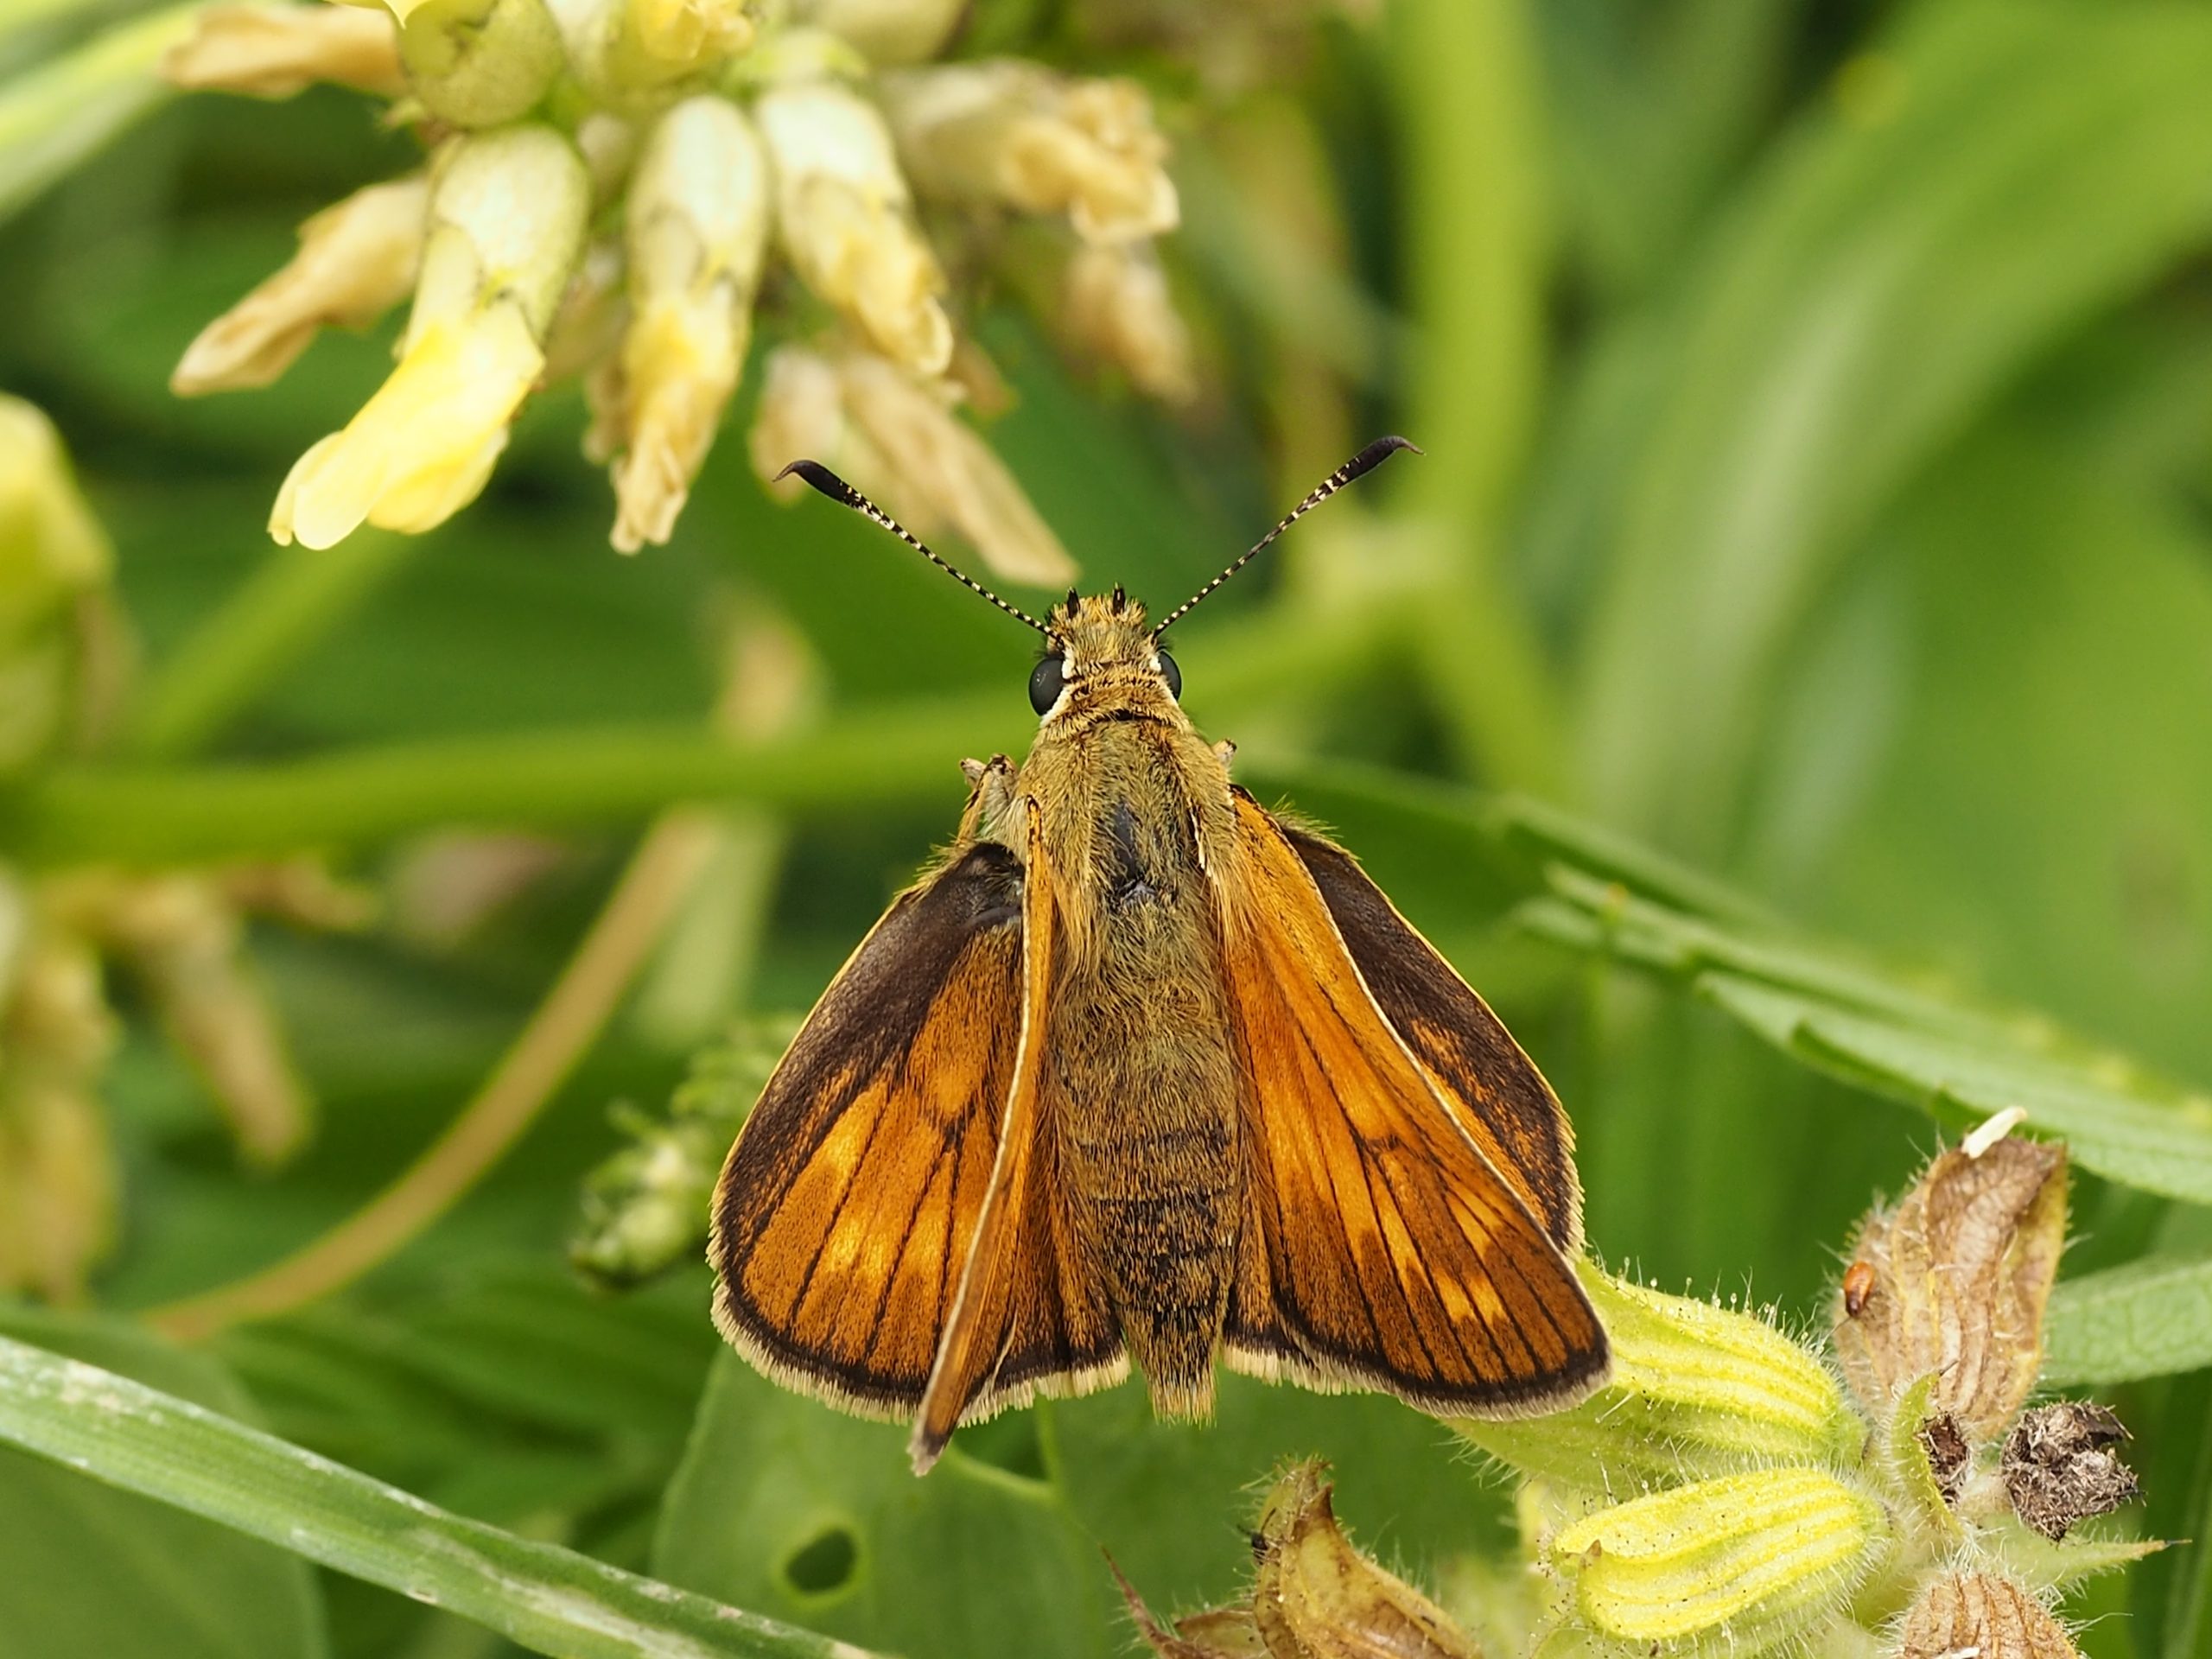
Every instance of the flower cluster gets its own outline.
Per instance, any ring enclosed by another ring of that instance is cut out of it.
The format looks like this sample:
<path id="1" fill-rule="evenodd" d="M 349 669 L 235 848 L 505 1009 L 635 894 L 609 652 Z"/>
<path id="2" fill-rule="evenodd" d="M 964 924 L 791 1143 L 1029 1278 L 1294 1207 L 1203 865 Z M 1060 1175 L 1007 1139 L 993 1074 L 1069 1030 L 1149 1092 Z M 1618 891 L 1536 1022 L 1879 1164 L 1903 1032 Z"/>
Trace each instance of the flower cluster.
<path id="1" fill-rule="evenodd" d="M 1751 1655 L 1802 1646 L 1852 1627 L 1905 1659 L 1976 1650 L 1988 1659 L 2072 1659 L 2074 1645 L 2046 1605 L 2065 1581 L 2152 1548 L 2113 1542 L 2053 1548 L 2074 1525 L 2132 1499 L 2134 1480 L 2112 1452 L 2119 1426 L 2101 1408 L 2063 1402 L 2023 1412 L 2041 1367 L 2043 1317 L 2065 1233 L 2066 1162 L 2062 1147 L 2012 1138 L 1999 1121 L 1936 1158 L 1900 1203 L 1866 1217 L 1837 1297 L 1832 1347 L 1843 1375 L 1758 1318 L 1619 1281 L 1592 1268 L 1586 1277 L 1615 1346 L 1615 1375 L 1598 1395 L 1559 1416 L 1522 1422 L 1458 1424 L 1465 1437 L 1526 1477 L 1521 1508 L 1534 1561 L 1552 1587 L 1547 1653 Z"/>
<path id="2" fill-rule="evenodd" d="M 563 376 L 581 376 L 592 413 L 586 452 L 612 468 L 616 547 L 665 542 L 740 383 L 759 315 L 773 319 L 752 449 L 765 478 L 804 452 L 846 473 L 922 532 L 949 524 L 1007 577 L 1058 583 L 1072 566 L 1005 469 L 954 411 L 990 374 L 950 310 L 948 265 L 924 226 L 925 208 L 968 224 L 1020 213 L 1056 224 L 1064 254 L 1064 332 L 1152 396 L 1178 401 L 1192 391 L 1190 339 L 1170 300 L 1154 244 L 1179 222 L 1178 198 L 1146 94 L 1129 80 L 1077 79 L 1019 59 L 934 64 L 964 10 L 949 0 L 894 7 L 855 0 L 369 0 L 365 10 L 308 2 L 212 5 L 165 67 L 178 85 L 280 97 L 324 79 L 387 98 L 429 147 L 423 174 L 365 188 L 306 222 L 296 257 L 195 339 L 172 378 L 183 395 L 266 385 L 286 370 L 322 326 L 366 326 L 412 295 L 394 373 L 347 425 L 309 448 L 282 485 L 270 523 L 277 540 L 325 547 L 365 523 L 412 532 L 440 524 L 481 492 L 525 397 Z"/>

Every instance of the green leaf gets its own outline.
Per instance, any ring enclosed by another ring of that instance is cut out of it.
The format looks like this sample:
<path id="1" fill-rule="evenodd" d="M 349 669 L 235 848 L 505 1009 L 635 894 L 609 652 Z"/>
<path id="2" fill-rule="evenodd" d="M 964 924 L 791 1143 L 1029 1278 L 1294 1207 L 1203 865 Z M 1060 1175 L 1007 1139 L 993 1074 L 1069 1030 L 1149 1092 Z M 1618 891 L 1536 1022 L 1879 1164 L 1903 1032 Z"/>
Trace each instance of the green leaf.
<path id="1" fill-rule="evenodd" d="M 2121 1267 L 2064 1281 L 2056 1288 L 2047 1317 L 2044 1383 L 2062 1387 L 2109 1384 L 2212 1366 L 2212 1257 L 2152 1256 Z"/>
<path id="2" fill-rule="evenodd" d="M 135 1495 L 92 1484 L 70 1471 L 16 1451 L 0 1454 L 0 1651 L 25 1655 L 98 1654 L 110 1659 L 320 1659 L 327 1651 L 318 1590 L 306 1565 L 285 1552 Z M 17 1335 L 163 1387 L 226 1415 L 245 1415 L 252 1409 L 244 1393 L 219 1363 L 170 1347 L 133 1326 L 11 1311 L 0 1317 L 0 1325 Z"/>
<path id="3" fill-rule="evenodd" d="M 67 172 L 172 94 L 155 70 L 163 53 L 188 34 L 198 4 L 174 7 L 125 22 L 0 86 L 0 219 L 3 219 L 57 177 Z"/>
<path id="4" fill-rule="evenodd" d="M 1727 847 L 1771 677 L 1850 538 L 2027 364 L 2083 320 L 2140 288 L 2212 228 L 2212 16 L 2184 3 L 2102 9 L 2001 0 L 1906 9 L 1902 27 L 1805 118 L 1731 211 L 1683 291 L 1641 443 L 1611 480 L 1622 499 L 1604 533 L 1618 542 L 1590 644 L 1583 737 L 1589 778 L 1608 817 L 1677 848 L 1710 855 Z"/>
<path id="5" fill-rule="evenodd" d="M 904 1426 L 858 1421 L 770 1383 L 734 1354 L 724 1354 L 709 1382 L 684 1464 L 666 1495 L 652 1561 L 669 1580 L 921 1659 L 1032 1659 L 1041 1654 L 1108 1659 L 1121 1645 L 1113 1627 L 1118 1603 L 1103 1561 L 1052 1484 L 983 1462 L 957 1442 L 925 1478 L 912 1473 Z M 1020 1415 L 990 1427 L 999 1436 L 1026 1433 L 1033 1420 Z"/>
<path id="6" fill-rule="evenodd" d="M 472 1618 L 535 1650 L 570 1659 L 851 1659 L 842 1644 L 620 1571 L 584 1556 L 467 1520 L 189 1402 L 99 1368 L 8 1339 L 0 1339 L 0 1438 L 86 1474 L 264 1539 L 306 1557 Z"/>
<path id="7" fill-rule="evenodd" d="M 2068 1039 L 2042 1017 L 1985 1007 L 1937 986 L 1918 987 L 1840 951 L 1776 931 L 1709 920 L 1632 893 L 1617 882 L 1561 866 L 1551 874 L 1554 899 L 1529 906 L 1523 917 L 1537 933 L 1584 950 L 1608 952 L 1675 977 L 1779 1048 L 1844 1078 L 1938 1113 L 1948 1122 L 1973 1121 L 2017 1104 L 2035 1128 L 2065 1138 L 2079 1166 L 2126 1185 L 2199 1203 L 2212 1203 L 2212 1099 L 2154 1076 L 2133 1062 Z"/>

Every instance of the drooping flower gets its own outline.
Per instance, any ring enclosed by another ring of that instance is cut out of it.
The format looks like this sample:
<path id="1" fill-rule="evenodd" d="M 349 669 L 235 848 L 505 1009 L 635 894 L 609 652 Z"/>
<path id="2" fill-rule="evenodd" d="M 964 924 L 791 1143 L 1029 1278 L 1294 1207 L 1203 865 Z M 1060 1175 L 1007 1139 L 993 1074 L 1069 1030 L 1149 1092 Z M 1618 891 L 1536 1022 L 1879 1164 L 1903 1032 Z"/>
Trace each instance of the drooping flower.
<path id="1" fill-rule="evenodd" d="M 548 127 L 524 125 L 461 139 L 442 160 L 435 179 L 416 301 L 397 370 L 346 428 L 311 447 L 286 479 L 270 522 L 277 541 L 327 547 L 366 521 L 390 529 L 419 532 L 442 522 L 479 494 L 506 441 L 509 423 L 544 365 L 542 341 L 581 245 L 588 191 L 582 164 L 571 145 Z"/>
<path id="2" fill-rule="evenodd" d="M 765 150 L 735 105 L 703 94 L 677 105 L 660 119 L 647 139 L 632 186 L 627 230 L 630 320 L 620 346 L 620 372 L 604 418 L 610 447 L 620 452 L 613 469 L 618 503 L 614 545 L 632 552 L 645 542 L 665 543 L 709 446 L 742 367 L 769 226 L 770 184 Z"/>
<path id="3" fill-rule="evenodd" d="M 181 396 L 267 385 L 283 374 L 323 327 L 366 327 L 405 298 L 416 282 L 429 198 L 429 180 L 417 176 L 367 187 L 308 219 L 300 228 L 300 248 L 291 261 L 200 333 L 171 374 L 171 390 Z"/>
<path id="4" fill-rule="evenodd" d="M 1065 584 L 1076 567 L 998 457 L 950 410 L 951 390 L 945 383 L 918 383 L 882 357 L 852 350 L 833 359 L 796 347 L 783 347 L 772 355 L 750 442 L 755 467 L 764 479 L 773 480 L 791 459 L 814 458 L 840 472 L 925 539 L 946 524 L 970 541 L 991 570 L 1006 578 L 1046 586 Z M 796 489 L 798 480 L 787 479 L 779 488 Z"/>

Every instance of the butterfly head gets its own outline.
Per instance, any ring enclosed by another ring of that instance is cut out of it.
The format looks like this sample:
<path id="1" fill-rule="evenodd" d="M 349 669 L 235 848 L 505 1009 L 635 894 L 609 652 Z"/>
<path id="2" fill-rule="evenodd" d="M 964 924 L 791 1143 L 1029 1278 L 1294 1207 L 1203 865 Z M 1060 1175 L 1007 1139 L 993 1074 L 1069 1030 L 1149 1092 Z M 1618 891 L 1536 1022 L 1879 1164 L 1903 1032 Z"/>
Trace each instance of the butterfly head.
<path id="1" fill-rule="evenodd" d="M 1047 649 L 1032 673 L 1029 690 L 1033 709 L 1046 721 L 1074 711 L 1111 703 L 1143 709 L 1148 704 L 1174 705 L 1180 695 L 1180 675 L 1173 658 L 1160 648 L 1155 630 L 1148 626 L 1144 606 L 1117 587 L 1106 595 L 1083 596 L 1072 591 L 1047 614 Z"/>

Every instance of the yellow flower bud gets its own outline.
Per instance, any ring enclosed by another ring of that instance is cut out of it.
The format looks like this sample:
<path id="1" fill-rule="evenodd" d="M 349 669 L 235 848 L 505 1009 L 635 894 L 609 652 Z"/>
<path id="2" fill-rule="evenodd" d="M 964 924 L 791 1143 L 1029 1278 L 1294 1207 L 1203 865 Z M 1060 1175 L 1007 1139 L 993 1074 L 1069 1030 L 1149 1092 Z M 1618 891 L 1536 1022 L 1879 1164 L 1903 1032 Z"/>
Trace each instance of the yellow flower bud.
<path id="1" fill-rule="evenodd" d="M 968 539 L 994 573 L 1008 579 L 1052 587 L 1067 582 L 1076 566 L 1001 461 L 948 407 L 952 388 L 942 383 L 918 384 L 883 359 L 856 351 L 831 360 L 789 346 L 772 355 L 751 440 L 753 460 L 763 479 L 772 479 L 792 458 L 814 458 L 838 471 L 925 539 L 947 524 Z M 789 499 L 794 479 L 779 486 Z"/>
<path id="2" fill-rule="evenodd" d="M 952 199 L 995 200 L 1031 213 L 1067 213 L 1077 233 L 1090 241 L 1111 242 L 1149 238 L 1174 228 L 1179 217 L 1177 193 L 1164 168 L 1168 145 L 1154 126 L 1148 101 L 1141 87 L 1128 80 L 1071 80 L 1025 60 L 1003 60 L 903 72 L 883 79 L 886 110 L 915 183 L 925 194 Z"/>
<path id="3" fill-rule="evenodd" d="M 1065 328 L 1079 351 L 1122 371 L 1140 390 L 1166 404 L 1178 404 L 1190 402 L 1197 390 L 1190 334 L 1169 296 L 1165 275 L 1150 245 L 1142 242 L 1112 245 L 1086 245 L 1079 249 L 1069 266 L 1064 312 Z"/>
<path id="4" fill-rule="evenodd" d="M 933 375 L 944 371 L 952 354 L 952 327 L 937 297 L 944 284 L 936 260 L 912 221 L 910 192 L 893 156 L 890 135 L 874 107 L 852 91 L 826 81 L 776 87 L 760 99 L 755 112 L 775 168 L 779 236 L 794 267 L 810 289 L 850 317 L 883 354 L 913 372 Z"/>
<path id="5" fill-rule="evenodd" d="M 1695 1653 L 1752 1654 L 1778 1647 L 1805 1633 L 1834 1610 L 1872 1564 L 1887 1537 L 1882 1511 L 1874 1502 L 1824 1471 L 1779 1468 L 1721 1477 L 1645 1497 L 1590 1515 L 1553 1535 L 1544 1558 L 1568 1586 L 1573 1614 L 1601 1637 L 1641 1648 L 1662 1642 Z"/>
<path id="6" fill-rule="evenodd" d="M 623 43 L 639 81 L 660 82 L 698 73 L 745 51 L 752 43 L 755 30 L 745 10 L 744 0 L 629 0 L 624 13 Z"/>
<path id="7" fill-rule="evenodd" d="M 461 140 L 436 174 L 416 302 L 397 370 L 345 429 L 318 442 L 296 464 L 280 492 L 270 527 L 278 542 L 328 547 L 363 523 L 415 532 L 438 524 L 479 494 L 506 439 L 509 422 L 543 366 L 541 342 L 580 250 L 589 190 L 583 164 L 566 142 L 547 128 L 524 125 Z"/>
<path id="8" fill-rule="evenodd" d="M 0 999 L 0 1287 L 66 1301 L 80 1293 L 86 1272 L 112 1245 L 116 1205 L 114 1163 L 95 1084 L 116 1039 L 115 1023 L 105 1005 L 97 960 L 82 941 L 31 920 L 23 897 L 10 885 L 7 891 L 21 926 L 29 929 Z"/>
<path id="9" fill-rule="evenodd" d="M 290 98 L 318 81 L 337 83 L 388 98 L 405 90 L 396 29 L 387 15 L 326 4 L 231 3 L 211 5 L 195 14 L 193 35 L 169 49 L 162 60 L 162 72 L 171 83 L 185 89 L 223 91 L 273 99 Z"/>
<path id="10" fill-rule="evenodd" d="M 403 11 L 400 0 L 393 0 L 394 12 L 401 17 L 400 51 L 414 92 L 429 111 L 457 126 L 476 129 L 493 127 L 526 115 L 544 97 L 564 65 L 562 37 L 544 0 L 410 0 Z"/>
<path id="11" fill-rule="evenodd" d="M 68 733 L 84 724 L 88 683 L 97 685 L 98 605 L 110 579 L 112 556 L 105 537 L 73 482 L 59 437 L 42 412 L 18 399 L 0 395 L 0 776 L 49 752 Z"/>
<path id="12" fill-rule="evenodd" d="M 171 391 L 181 396 L 261 386 L 273 382 L 300 356 L 321 326 L 365 327 L 406 296 L 416 280 L 429 199 L 428 179 L 412 178 L 365 188 L 309 219 L 300 228 L 300 247 L 290 262 L 200 332 L 187 350 L 171 377 Z M 387 28 L 383 19 L 356 11 L 334 15 L 364 17 Z"/>
<path id="13" fill-rule="evenodd" d="M 1983 1445 L 1998 1436 L 2024 1402 L 2041 1368 L 2043 1316 L 2056 1270 L 2066 1225 L 2066 1157 L 2061 1146 L 1999 1136 L 1942 1153 L 1893 1211 L 1875 1211 L 1861 1223 L 1837 1313 L 1834 1342 L 1853 1392 L 1868 1411 L 1886 1418 L 1902 1394 L 1922 1376 L 1935 1375 L 1929 1408 L 1953 1419 L 1970 1445 Z"/>
<path id="14" fill-rule="evenodd" d="M 770 184 L 766 156 L 748 122 L 734 105 L 717 97 L 698 96 L 677 105 L 654 127 L 639 162 L 629 200 L 627 232 L 631 321 L 622 346 L 620 416 L 622 454 L 613 471 L 619 504 L 613 542 L 625 552 L 666 539 L 703 460 L 741 369 L 767 237 Z"/>
<path id="15" fill-rule="evenodd" d="M 1595 1395 L 1565 1411 L 1523 1421 L 1454 1422 L 1454 1430 L 1483 1449 L 1527 1472 L 1585 1492 L 1618 1492 L 1779 1461 L 1814 1464 L 1843 1463 L 1854 1457 L 1866 1434 L 1831 1374 L 1813 1355 L 1758 1318 L 1618 1280 L 1586 1263 L 1580 1273 L 1608 1333 L 1614 1360 L 1611 1377 Z"/>
<path id="16" fill-rule="evenodd" d="M 969 8 L 970 0 L 795 0 L 793 21 L 839 35 L 877 64 L 914 63 L 931 58 L 949 42 Z"/>
<path id="17" fill-rule="evenodd" d="M 1905 1617 L 1893 1650 L 1900 1659 L 1952 1659 L 1972 1653 L 1978 1659 L 2079 1659 L 2077 1649 L 2055 1618 L 2027 1589 L 2008 1580 L 1984 1572 L 1942 1574 L 1926 1587 Z"/>

